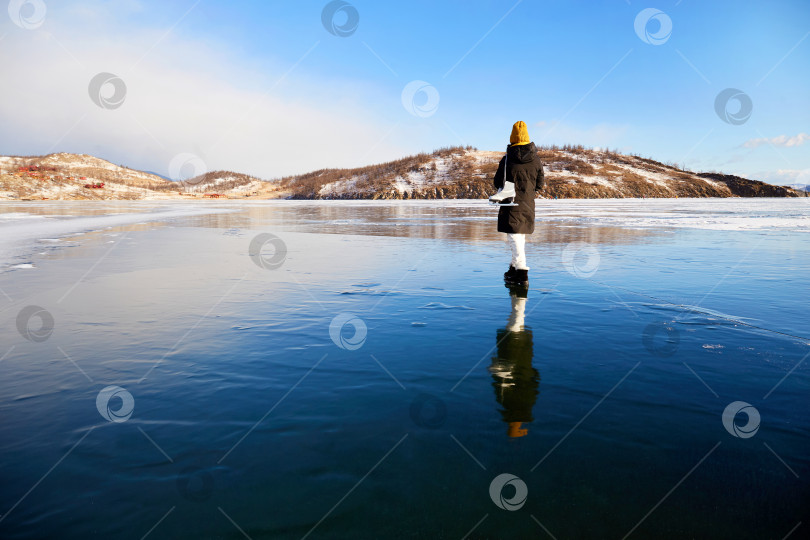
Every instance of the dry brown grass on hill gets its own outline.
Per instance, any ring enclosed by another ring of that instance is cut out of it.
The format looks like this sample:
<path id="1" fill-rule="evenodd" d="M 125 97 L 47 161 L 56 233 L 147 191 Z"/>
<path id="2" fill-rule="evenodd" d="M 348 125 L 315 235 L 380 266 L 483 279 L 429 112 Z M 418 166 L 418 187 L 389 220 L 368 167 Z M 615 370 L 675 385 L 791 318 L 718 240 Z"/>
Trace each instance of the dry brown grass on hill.
<path id="1" fill-rule="evenodd" d="M 494 193 L 493 180 L 502 152 L 477 152 L 474 148 L 450 147 L 431 154 L 419 154 L 388 163 L 353 169 L 328 169 L 281 180 L 281 185 L 292 198 L 311 199 L 339 199 L 484 198 Z M 725 197 L 738 195 L 743 186 L 752 194 L 778 196 L 779 190 L 753 188 L 743 180 L 738 186 L 724 177 L 712 183 L 675 165 L 660 163 L 648 158 L 620 154 L 616 151 L 588 149 L 580 145 L 543 146 L 537 150 L 546 171 L 546 184 L 540 195 L 553 198 L 687 197 Z M 791 195 L 786 189 L 783 195 Z"/>
<path id="2" fill-rule="evenodd" d="M 387 198 L 386 193 L 394 179 L 405 176 L 409 173 L 420 172 L 429 178 L 435 176 L 435 159 L 449 157 L 455 154 L 462 154 L 467 150 L 472 150 L 472 147 L 446 147 L 438 150 L 432 154 L 422 153 L 386 163 L 351 169 L 324 169 L 301 175 L 285 177 L 279 180 L 281 189 L 291 189 L 294 194 L 291 198 L 300 199 L 329 198 Z M 350 180 L 354 182 L 351 194 L 334 193 L 322 196 L 320 192 L 323 187 L 332 183 Z M 458 161 L 454 160 L 451 166 L 457 170 L 471 172 L 471 165 L 463 163 L 466 156 L 462 156 Z"/>
<path id="3" fill-rule="evenodd" d="M 68 154 L 0 159 L 0 197 L 8 199 L 163 199 L 196 197 L 212 192 L 234 198 L 353 199 L 410 199 L 485 198 L 494 193 L 493 179 L 504 152 L 478 151 L 470 146 L 441 148 L 432 154 L 421 153 L 390 162 L 351 169 L 324 169 L 265 183 L 249 175 L 225 171 L 214 171 L 183 183 L 168 181 L 156 175 L 116 166 L 93 156 Z M 540 147 L 538 153 L 544 165 L 546 184 L 540 195 L 555 198 L 658 197 L 807 196 L 792 189 L 717 173 L 694 173 L 674 164 L 664 164 L 651 159 L 608 150 L 588 149 L 580 145 Z M 20 167 L 34 165 L 45 167 L 40 171 L 20 171 Z M 104 189 L 92 189 L 84 184 L 107 183 Z"/>
<path id="4" fill-rule="evenodd" d="M 619 192 L 612 188 L 598 184 L 590 184 L 577 180 L 572 181 L 564 178 L 553 178 L 546 181 L 546 189 L 544 193 L 546 196 L 554 198 L 574 198 L 578 199 L 589 198 L 613 198 L 622 196 Z"/>
<path id="5" fill-rule="evenodd" d="M 212 171 L 182 182 L 171 183 L 174 189 L 189 192 L 203 192 L 211 190 L 218 191 L 226 191 L 242 187 L 260 180 L 249 175 L 228 171 L 218 171 Z"/>
<path id="6" fill-rule="evenodd" d="M 589 163 L 580 159 L 566 157 L 561 159 L 550 160 L 548 164 L 544 162 L 544 166 L 547 171 L 556 172 L 568 172 L 580 175 L 586 176 L 595 174 L 596 172 L 592 164 Z"/>
<path id="7" fill-rule="evenodd" d="M 783 186 L 776 186 L 755 180 L 750 180 L 733 175 L 727 175 L 719 173 L 699 173 L 697 176 L 725 184 L 731 190 L 738 196 L 751 197 L 776 196 L 780 197 L 789 196 L 808 196 L 808 193 L 801 193 L 794 189 Z"/>

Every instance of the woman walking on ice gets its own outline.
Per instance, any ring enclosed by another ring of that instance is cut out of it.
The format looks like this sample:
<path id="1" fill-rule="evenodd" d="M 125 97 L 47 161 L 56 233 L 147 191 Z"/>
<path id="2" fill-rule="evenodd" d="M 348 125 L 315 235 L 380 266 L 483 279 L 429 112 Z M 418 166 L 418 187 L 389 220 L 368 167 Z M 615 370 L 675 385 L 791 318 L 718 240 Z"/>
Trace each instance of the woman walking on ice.
<path id="1" fill-rule="evenodd" d="M 493 181 L 498 192 L 490 198 L 491 202 L 503 205 L 499 208 L 497 231 L 506 233 L 512 253 L 512 259 L 509 269 L 503 276 L 507 285 L 528 286 L 528 269 L 525 252 L 525 235 L 534 233 L 535 217 L 535 193 L 544 188 L 544 176 L 543 169 L 535 144 L 531 142 L 525 122 L 519 120 L 513 126 L 505 157 L 501 159 Z"/>

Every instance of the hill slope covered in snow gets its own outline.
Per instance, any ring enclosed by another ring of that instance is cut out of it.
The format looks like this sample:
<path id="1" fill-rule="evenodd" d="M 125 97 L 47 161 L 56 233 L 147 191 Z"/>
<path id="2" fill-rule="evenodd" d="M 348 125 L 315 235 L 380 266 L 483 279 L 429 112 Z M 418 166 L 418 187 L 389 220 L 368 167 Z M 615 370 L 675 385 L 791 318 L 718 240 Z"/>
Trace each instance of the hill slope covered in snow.
<path id="1" fill-rule="evenodd" d="M 645 158 L 573 146 L 557 147 L 541 147 L 539 154 L 544 165 L 546 184 L 541 196 L 553 198 L 701 197 L 786 197 L 805 196 L 801 191 L 719 173 L 695 173 Z M 392 162 L 355 169 L 327 169 L 280 179 L 281 187 L 291 198 L 312 199 L 389 199 L 486 198 L 494 192 L 492 180 L 503 152 L 481 151 L 468 147 L 444 148 L 431 154 L 421 154 Z"/>
<path id="2" fill-rule="evenodd" d="M 325 169 L 271 181 L 229 171 L 209 172 L 182 182 L 173 182 L 157 175 L 117 165 L 92 156 L 62 153 L 36 157 L 0 157 L 0 200 L 37 200 L 44 199 L 77 200 L 225 198 L 280 199 L 484 199 L 494 192 L 492 180 L 503 152 L 480 151 L 471 147 L 453 147 L 416 155 L 385 163 L 352 169 Z M 718 173 L 696 173 L 646 158 L 574 146 L 557 147 L 541 147 L 539 154 L 544 165 L 546 184 L 540 196 L 552 198 L 727 197 L 787 197 L 808 196 L 805 191 Z"/>
<path id="3" fill-rule="evenodd" d="M 239 198 L 269 194 L 276 191 L 276 185 L 248 175 L 226 171 L 209 172 L 181 182 L 174 182 L 155 174 L 117 165 L 93 156 L 81 154 L 58 153 L 45 156 L 22 157 L 18 156 L 0 156 L 0 200 L 40 200 L 45 199 L 68 200 L 151 200 L 207 197 L 211 198 L 230 197 Z"/>

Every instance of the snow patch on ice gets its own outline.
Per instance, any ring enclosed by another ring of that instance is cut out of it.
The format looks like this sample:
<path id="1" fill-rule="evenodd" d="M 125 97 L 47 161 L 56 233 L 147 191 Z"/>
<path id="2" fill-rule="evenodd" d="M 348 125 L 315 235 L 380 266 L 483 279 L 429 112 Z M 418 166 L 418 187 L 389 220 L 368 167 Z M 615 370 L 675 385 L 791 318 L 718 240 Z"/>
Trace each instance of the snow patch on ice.
<path id="1" fill-rule="evenodd" d="M 120 213 L 93 216 L 61 217 L 52 216 L 52 219 L 32 220 L 0 221 L 0 260 L 8 264 L 23 264 L 28 262 L 27 258 L 30 254 L 39 252 L 44 244 L 64 246 L 64 238 L 78 234 L 101 230 L 105 225 L 109 227 L 161 221 L 200 215 L 234 212 L 234 209 L 192 205 L 181 203 L 177 206 L 142 212 Z"/>
<path id="2" fill-rule="evenodd" d="M 22 212 L 10 212 L 8 213 L 0 213 L 0 221 L 7 222 L 15 221 L 19 220 L 38 219 L 44 219 L 47 217 L 40 215 Z"/>
<path id="3" fill-rule="evenodd" d="M 642 229 L 653 228 L 687 228 L 717 230 L 792 230 L 798 232 L 810 232 L 810 205 L 806 199 L 746 199 L 666 198 L 644 199 L 629 199 L 591 200 L 566 199 L 556 200 L 537 200 L 536 220 L 580 227 L 590 227 L 595 225 Z"/>

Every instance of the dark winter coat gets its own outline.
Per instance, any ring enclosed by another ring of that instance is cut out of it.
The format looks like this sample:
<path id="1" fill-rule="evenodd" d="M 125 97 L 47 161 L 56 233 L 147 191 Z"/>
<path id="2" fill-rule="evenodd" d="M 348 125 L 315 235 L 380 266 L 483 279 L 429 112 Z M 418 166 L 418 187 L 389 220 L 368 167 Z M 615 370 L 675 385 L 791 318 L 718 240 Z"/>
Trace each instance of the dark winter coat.
<path id="1" fill-rule="evenodd" d="M 519 205 L 510 207 L 504 206 L 499 209 L 497 231 L 506 233 L 529 234 L 534 233 L 535 217 L 535 192 L 544 189 L 544 177 L 543 168 L 534 143 L 523 145 L 508 145 L 505 158 L 502 158 L 494 178 L 494 183 L 496 190 L 502 188 L 505 180 L 514 182 L 516 193 L 515 202 Z"/>
<path id="2" fill-rule="evenodd" d="M 540 379 L 539 373 L 532 365 L 534 353 L 533 346 L 533 335 L 531 329 L 526 328 L 521 331 L 512 331 L 505 329 L 500 329 L 496 331 L 497 356 L 492 357 L 493 365 L 500 364 L 511 372 L 510 386 L 502 386 L 505 381 L 494 375 L 492 385 L 495 391 L 497 402 L 503 407 L 500 411 L 504 422 L 529 422 L 533 420 L 532 410 L 537 398 Z"/>

